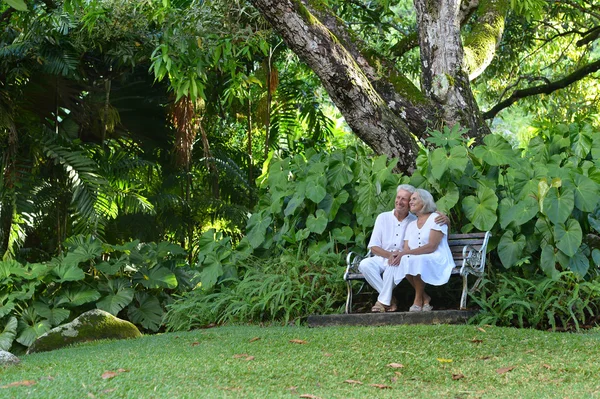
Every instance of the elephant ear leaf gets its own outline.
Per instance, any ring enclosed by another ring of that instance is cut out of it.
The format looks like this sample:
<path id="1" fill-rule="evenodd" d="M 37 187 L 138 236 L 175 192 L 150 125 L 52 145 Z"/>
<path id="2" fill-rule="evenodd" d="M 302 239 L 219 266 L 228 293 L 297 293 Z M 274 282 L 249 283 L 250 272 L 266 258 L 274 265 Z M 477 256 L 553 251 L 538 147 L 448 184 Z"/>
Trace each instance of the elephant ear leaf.
<path id="1" fill-rule="evenodd" d="M 521 259 L 523 251 L 526 246 L 526 238 L 521 234 L 515 237 L 513 231 L 507 230 L 502 236 L 498 245 L 498 254 L 502 263 L 505 268 L 509 268 L 516 264 L 519 259 Z"/>
<path id="2" fill-rule="evenodd" d="M 486 186 L 480 185 L 475 196 L 469 196 L 465 198 L 462 204 L 465 214 L 477 229 L 484 231 L 488 231 L 493 227 L 497 220 L 496 212 L 498 207 L 498 199 L 493 190 Z"/>

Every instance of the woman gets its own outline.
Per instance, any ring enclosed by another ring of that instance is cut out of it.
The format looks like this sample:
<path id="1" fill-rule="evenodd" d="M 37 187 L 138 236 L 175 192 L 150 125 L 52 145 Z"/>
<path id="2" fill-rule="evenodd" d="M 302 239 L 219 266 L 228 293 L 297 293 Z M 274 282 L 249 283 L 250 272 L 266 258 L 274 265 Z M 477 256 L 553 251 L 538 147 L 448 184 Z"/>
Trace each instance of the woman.
<path id="1" fill-rule="evenodd" d="M 440 215 L 435 212 L 437 208 L 430 193 L 422 189 L 417 189 L 411 196 L 409 204 L 410 212 L 417 216 L 417 220 L 410 223 L 407 228 L 405 236 L 404 249 L 400 254 L 401 258 L 398 267 L 388 267 L 383 275 L 384 287 L 379 296 L 375 307 L 384 307 L 390 304 L 393 290 L 405 276 L 415 289 L 415 296 L 412 307 L 408 308 L 410 312 L 429 311 L 433 309 L 429 303 L 431 299 L 425 292 L 425 283 L 433 285 L 442 285 L 448 282 L 452 270 L 455 266 L 452 255 L 447 242 L 448 226 L 435 223 L 435 219 Z"/>

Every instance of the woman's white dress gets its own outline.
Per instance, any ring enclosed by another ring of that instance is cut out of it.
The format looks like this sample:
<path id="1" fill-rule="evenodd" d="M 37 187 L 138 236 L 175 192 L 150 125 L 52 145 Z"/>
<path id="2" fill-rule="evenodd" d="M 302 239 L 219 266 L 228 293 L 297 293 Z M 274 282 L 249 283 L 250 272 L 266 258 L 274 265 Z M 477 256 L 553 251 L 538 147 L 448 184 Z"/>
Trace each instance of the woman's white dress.
<path id="1" fill-rule="evenodd" d="M 451 251 L 448 245 L 448 226 L 435 223 L 435 218 L 439 215 L 433 212 L 422 227 L 418 229 L 417 221 L 411 222 L 408 226 L 405 235 L 405 239 L 408 243 L 409 249 L 413 249 L 423 246 L 428 243 L 431 230 L 437 230 L 443 232 L 443 237 L 435 251 L 429 254 L 413 255 L 406 255 L 402 257 L 401 262 L 398 267 L 388 267 L 385 273 L 391 273 L 393 277 L 394 285 L 398 285 L 403 278 L 407 275 L 421 275 L 421 278 L 425 283 L 438 286 L 447 283 L 450 277 L 452 270 L 455 266 Z"/>

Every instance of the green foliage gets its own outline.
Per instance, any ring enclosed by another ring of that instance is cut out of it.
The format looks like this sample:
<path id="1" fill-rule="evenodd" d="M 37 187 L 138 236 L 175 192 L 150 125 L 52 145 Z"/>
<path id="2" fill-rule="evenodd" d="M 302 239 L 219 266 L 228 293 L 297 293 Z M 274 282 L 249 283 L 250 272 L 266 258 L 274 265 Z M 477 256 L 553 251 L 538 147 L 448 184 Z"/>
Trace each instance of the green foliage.
<path id="1" fill-rule="evenodd" d="M 393 207 L 393 194 L 402 177 L 392 174 L 396 162 L 387 160 L 385 156 L 369 158 L 363 148 L 350 147 L 344 150 L 338 150 L 328 153 L 309 150 L 306 154 L 284 159 L 273 159 L 259 179 L 260 195 L 256 210 L 249 219 L 246 228 L 246 236 L 234 248 L 229 238 L 210 230 L 201 239 L 198 259 L 202 288 L 210 289 L 223 280 L 237 277 L 246 267 L 244 262 L 252 254 L 262 259 L 280 256 L 283 248 L 290 248 L 295 251 L 301 249 L 307 259 L 332 251 L 339 253 L 349 248 L 365 248 L 366 239 L 378 214 Z"/>
<path id="2" fill-rule="evenodd" d="M 279 256 L 268 259 L 260 259 L 252 257 L 246 260 L 246 271 L 240 280 L 232 279 L 225 281 L 219 290 L 209 290 L 197 289 L 186 294 L 169 306 L 166 321 L 169 330 L 187 330 L 215 323 L 238 322 L 280 322 L 285 324 L 299 320 L 311 314 L 320 313 L 339 312 L 345 293 L 345 284 L 340 278 L 340 266 L 341 256 L 330 253 L 308 260 L 302 259 L 299 255 L 286 251 Z"/>
<path id="3" fill-rule="evenodd" d="M 582 281 L 575 273 L 567 271 L 559 274 L 556 278 L 542 277 L 526 279 L 510 274 L 501 274 L 494 278 L 485 278 L 481 290 L 481 296 L 472 297 L 481 308 L 481 312 L 472 321 L 482 324 L 489 324 L 505 326 L 531 327 L 541 329 L 579 330 L 582 325 L 595 321 L 595 317 L 600 307 L 600 280 Z"/>
<path id="4" fill-rule="evenodd" d="M 88 236 L 75 236 L 66 241 L 67 253 L 46 263 L 24 264 L 11 260 L 0 262 L 0 348 L 10 348 L 14 340 L 27 347 L 39 336 L 50 329 L 76 317 L 90 308 L 98 308 L 131 321 L 149 331 L 156 332 L 164 325 L 162 321 L 166 305 L 172 302 L 173 294 L 182 292 L 193 287 L 185 259 L 187 253 L 179 246 L 168 242 L 152 243 L 129 242 L 123 245 L 108 245 Z"/>

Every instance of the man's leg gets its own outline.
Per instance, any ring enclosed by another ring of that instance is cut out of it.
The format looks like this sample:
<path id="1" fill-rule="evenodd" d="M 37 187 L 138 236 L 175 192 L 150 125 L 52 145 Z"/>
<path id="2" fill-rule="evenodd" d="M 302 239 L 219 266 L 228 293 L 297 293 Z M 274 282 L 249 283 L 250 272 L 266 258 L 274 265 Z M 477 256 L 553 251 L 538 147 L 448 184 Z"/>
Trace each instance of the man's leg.
<path id="1" fill-rule="evenodd" d="M 393 291 L 396 286 L 394 279 L 394 271 L 392 267 L 388 267 L 388 269 L 384 272 L 382 280 L 382 289 L 378 298 L 378 302 L 386 306 L 390 306 L 392 301 L 393 295 Z"/>
<path id="2" fill-rule="evenodd" d="M 369 284 L 372 287 L 379 293 L 380 293 L 383 287 L 383 283 L 382 274 L 385 270 L 386 266 L 384 264 L 386 259 L 376 256 L 366 258 L 361 261 L 358 270 L 364 275 L 365 279 Z"/>

